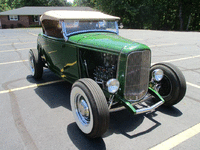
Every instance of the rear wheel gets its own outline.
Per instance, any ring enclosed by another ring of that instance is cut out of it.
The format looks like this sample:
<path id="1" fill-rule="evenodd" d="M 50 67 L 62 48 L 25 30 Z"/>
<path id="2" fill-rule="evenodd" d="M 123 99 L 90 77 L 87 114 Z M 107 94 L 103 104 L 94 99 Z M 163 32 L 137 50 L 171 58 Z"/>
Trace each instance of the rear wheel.
<path id="1" fill-rule="evenodd" d="M 106 99 L 103 92 L 97 83 L 91 79 L 81 79 L 75 82 L 72 87 L 71 96 L 70 94 L 71 107 L 75 120 L 78 126 L 83 133 L 92 138 L 100 137 L 101 136 L 107 131 L 109 124 L 109 112 Z"/>
<path id="2" fill-rule="evenodd" d="M 151 67 L 151 71 L 150 74 L 152 74 L 152 71 L 156 69 L 160 69 L 162 70 L 164 74 L 163 79 L 159 82 L 158 83 L 160 86 L 159 91 L 158 89 L 159 94 L 163 97 L 165 101 L 164 105 L 168 106 L 172 106 L 172 105 L 176 104 L 182 100 L 185 95 L 186 91 L 186 82 L 184 76 L 180 70 L 175 66 L 173 64 L 167 63 L 160 63 L 156 64 Z"/>
<path id="3" fill-rule="evenodd" d="M 43 74 L 43 64 L 40 54 L 39 54 L 37 49 L 30 49 L 29 54 L 29 60 L 30 68 L 32 76 L 36 79 L 41 79 Z"/>

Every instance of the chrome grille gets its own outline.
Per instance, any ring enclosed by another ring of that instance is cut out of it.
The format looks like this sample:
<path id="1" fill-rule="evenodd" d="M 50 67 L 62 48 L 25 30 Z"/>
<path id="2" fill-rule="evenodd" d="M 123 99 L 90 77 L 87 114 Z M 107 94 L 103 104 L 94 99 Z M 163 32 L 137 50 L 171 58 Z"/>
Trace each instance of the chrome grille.
<path id="1" fill-rule="evenodd" d="M 148 88 L 149 80 L 150 60 L 150 52 L 149 50 L 146 50 L 142 51 L 137 51 L 133 52 L 128 55 L 126 72 L 125 83 L 125 88 L 124 95 L 125 99 L 130 100 L 138 100 L 144 97 L 147 92 Z"/>

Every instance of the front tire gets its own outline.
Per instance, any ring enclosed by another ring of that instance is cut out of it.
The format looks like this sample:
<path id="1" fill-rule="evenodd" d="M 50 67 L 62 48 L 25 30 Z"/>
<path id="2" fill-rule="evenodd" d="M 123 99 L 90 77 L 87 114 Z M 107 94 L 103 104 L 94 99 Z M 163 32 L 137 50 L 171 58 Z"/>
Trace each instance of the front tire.
<path id="1" fill-rule="evenodd" d="M 96 138 L 101 136 L 107 131 L 109 124 L 109 112 L 107 102 L 103 92 L 97 83 L 91 79 L 84 78 L 86 79 L 81 79 L 77 81 L 73 84 L 71 94 L 70 96 L 71 108 L 76 122 L 81 131 L 89 137 L 92 138 Z"/>
<path id="2" fill-rule="evenodd" d="M 164 74 L 163 79 L 159 82 L 158 83 L 160 86 L 159 91 L 158 89 L 159 94 L 163 97 L 165 101 L 164 105 L 167 106 L 171 106 L 176 104 L 182 100 L 185 95 L 186 91 L 186 83 L 185 78 L 181 71 L 175 66 L 173 64 L 167 63 L 160 63 L 153 65 L 151 68 L 150 75 L 152 74 L 153 70 L 157 69 L 161 69 L 162 70 Z"/>
<path id="3" fill-rule="evenodd" d="M 30 49 L 29 54 L 29 63 L 32 76 L 36 79 L 37 79 L 37 80 L 42 78 L 43 72 L 43 63 L 40 55 L 37 49 Z"/>

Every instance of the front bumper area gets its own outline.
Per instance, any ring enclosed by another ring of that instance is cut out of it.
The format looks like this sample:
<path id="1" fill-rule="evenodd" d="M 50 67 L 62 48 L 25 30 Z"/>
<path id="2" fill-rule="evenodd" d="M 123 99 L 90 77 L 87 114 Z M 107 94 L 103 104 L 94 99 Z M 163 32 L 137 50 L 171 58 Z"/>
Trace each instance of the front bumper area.
<path id="1" fill-rule="evenodd" d="M 114 108 L 112 109 L 111 107 L 110 112 L 118 111 L 123 109 L 126 108 L 135 115 L 145 113 L 151 112 L 155 111 L 155 109 L 162 105 L 165 101 L 164 100 L 157 91 L 156 91 L 149 87 L 148 89 L 148 93 L 149 93 L 156 98 L 157 102 L 152 105 L 147 107 L 141 108 L 137 109 L 139 108 L 134 107 L 137 103 L 130 103 L 128 100 L 124 99 L 117 95 L 115 95 L 119 101 L 120 104 L 124 106 L 125 107 Z M 144 98 L 144 99 L 138 103 L 143 102 L 147 101 L 152 98 Z"/>

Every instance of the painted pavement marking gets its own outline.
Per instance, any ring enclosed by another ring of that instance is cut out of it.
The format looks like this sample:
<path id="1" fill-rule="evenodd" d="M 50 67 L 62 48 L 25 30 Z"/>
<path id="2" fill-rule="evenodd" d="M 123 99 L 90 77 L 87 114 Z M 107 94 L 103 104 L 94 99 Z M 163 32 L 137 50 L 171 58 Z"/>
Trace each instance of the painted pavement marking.
<path id="1" fill-rule="evenodd" d="M 25 86 L 17 88 L 10 89 L 8 90 L 0 91 L 0 94 L 8 93 L 16 91 L 25 90 L 26 89 L 38 87 L 47 85 L 61 82 L 64 82 L 64 80 L 55 80 L 57 81 L 52 81 L 38 84 L 34 84 L 27 86 Z"/>
<path id="2" fill-rule="evenodd" d="M 182 58 L 176 59 L 165 61 L 162 62 L 171 62 L 184 60 L 196 58 L 200 57 L 200 55 L 196 55 L 198 56 L 193 56 Z"/>
<path id="3" fill-rule="evenodd" d="M 199 133 L 200 133 L 200 123 L 197 124 L 190 128 L 172 137 L 165 141 L 150 149 L 148 150 L 169 150 L 173 148 L 183 142 L 196 135 Z"/>
<path id="4" fill-rule="evenodd" d="M 185 60 L 190 59 L 199 58 L 200 56 L 200 55 L 198 55 L 196 56 L 185 57 L 183 58 L 175 59 L 164 61 L 160 61 L 163 62 L 172 62 Z M 152 63 L 152 65 L 157 63 L 161 63 L 159 62 L 154 62 L 156 63 Z"/>
<path id="5" fill-rule="evenodd" d="M 38 34 L 33 34 L 35 33 L 28 32 L 28 34 L 30 34 L 34 36 L 38 36 Z"/>
<path id="6" fill-rule="evenodd" d="M 0 46 L 4 46 L 14 44 L 14 45 L 19 44 L 24 44 L 35 43 L 37 42 L 23 42 L 19 43 L 13 43 L 5 44 L 1 44 Z"/>
<path id="7" fill-rule="evenodd" d="M 6 42 L 11 41 L 13 41 L 14 39 L 15 41 L 20 39 L 18 38 L 24 38 L 24 36 L 12 36 L 12 39 L 9 35 L 9 37 L 2 37 L 5 39 L 1 40 L 0 41 L 8 41 Z M 1 37 L 0 37 L 1 39 L 3 38 Z M 15 39 L 15 37 L 16 37 L 16 38 Z"/>
<path id="8" fill-rule="evenodd" d="M 19 40 L 15 38 L 16 39 L 12 39 L 8 38 L 10 39 L 0 40 L 1 41 L 8 41 L 15 40 Z"/>
<path id="9" fill-rule="evenodd" d="M 165 44 L 155 45 L 147 46 L 151 48 L 153 47 L 157 47 L 168 46 L 177 45 L 177 43 L 173 43 L 171 44 Z"/>
<path id="10" fill-rule="evenodd" d="M 18 60 L 20 61 L 16 61 L 8 62 L 0 63 L 0 65 L 4 65 L 16 63 L 27 62 L 29 60 Z"/>
<path id="11" fill-rule="evenodd" d="M 200 86 L 194 84 L 189 82 L 185 82 L 188 83 L 186 84 L 192 86 L 196 88 L 200 89 Z"/>
<path id="12" fill-rule="evenodd" d="M 23 49 L 10 50 L 1 50 L 0 53 L 5 52 L 20 51 L 23 50 L 27 50 L 28 49 L 28 50 L 32 48 L 23 48 Z"/>
<path id="13" fill-rule="evenodd" d="M 145 39 L 130 39 L 134 41 L 144 40 Z"/>

